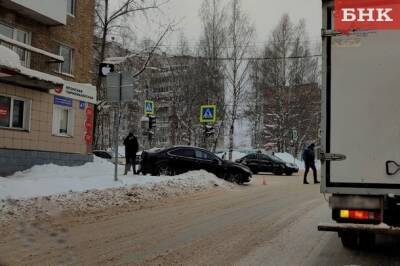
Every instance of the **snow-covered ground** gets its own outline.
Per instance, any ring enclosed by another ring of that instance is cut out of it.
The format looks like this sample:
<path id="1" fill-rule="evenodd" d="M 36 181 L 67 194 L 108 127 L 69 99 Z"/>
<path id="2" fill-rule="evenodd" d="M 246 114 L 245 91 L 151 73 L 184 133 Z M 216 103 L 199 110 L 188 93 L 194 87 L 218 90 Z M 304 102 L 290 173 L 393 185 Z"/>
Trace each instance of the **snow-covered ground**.
<path id="1" fill-rule="evenodd" d="M 165 198 L 172 197 L 210 190 L 217 187 L 224 189 L 234 188 L 233 184 L 224 181 L 205 171 L 195 171 L 172 177 L 162 176 L 133 176 L 131 172 L 128 176 L 120 175 L 118 183 L 113 181 L 114 165 L 106 160 L 95 158 L 94 162 L 78 167 L 65 167 L 53 165 L 36 166 L 29 170 L 17 173 L 10 177 L 0 179 L 0 223 L 11 223 L 16 220 L 50 216 L 56 215 L 63 212 L 67 212 L 78 215 L 90 212 L 98 212 L 106 208 L 121 207 L 128 209 L 135 206 L 139 203 L 149 201 L 157 201 Z M 119 173 L 123 174 L 123 167 L 119 166 Z"/>
<path id="2" fill-rule="evenodd" d="M 111 188 L 117 188 L 129 186 L 147 186 L 169 181 L 176 181 L 181 183 L 190 182 L 194 180 L 200 184 L 208 183 L 222 185 L 226 182 L 204 171 L 192 172 L 183 175 L 170 177 L 163 176 L 159 177 L 151 176 L 133 176 L 131 171 L 126 177 L 122 175 L 124 170 L 123 166 L 119 166 L 119 181 L 114 182 L 114 165 L 106 160 L 94 157 L 94 163 L 88 163 L 79 167 L 68 167 L 53 165 L 36 166 L 28 170 L 16 173 L 12 176 L 5 178 L 0 178 L 0 199 L 21 199 L 62 194 L 73 192 L 84 192 L 88 190 L 103 190 Z"/>

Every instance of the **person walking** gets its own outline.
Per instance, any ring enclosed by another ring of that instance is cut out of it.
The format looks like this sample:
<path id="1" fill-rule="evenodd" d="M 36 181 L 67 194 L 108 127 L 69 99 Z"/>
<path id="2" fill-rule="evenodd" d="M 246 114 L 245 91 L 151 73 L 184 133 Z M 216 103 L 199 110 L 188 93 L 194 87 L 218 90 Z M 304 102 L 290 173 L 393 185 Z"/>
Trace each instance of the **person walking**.
<path id="1" fill-rule="evenodd" d="M 313 172 L 314 182 L 314 184 L 318 184 L 320 183 L 317 179 L 317 172 L 315 164 L 315 151 L 314 153 L 315 144 L 311 144 L 303 151 L 302 158 L 305 164 L 305 168 L 303 184 L 309 184 L 307 181 L 307 176 L 310 169 L 311 168 Z"/>
<path id="2" fill-rule="evenodd" d="M 136 155 L 138 151 L 139 147 L 139 145 L 136 137 L 131 131 L 126 138 L 124 140 L 125 151 L 126 163 L 124 176 L 125 175 L 130 171 L 131 167 L 133 167 L 133 172 L 135 176 L 137 174 L 136 169 Z"/>

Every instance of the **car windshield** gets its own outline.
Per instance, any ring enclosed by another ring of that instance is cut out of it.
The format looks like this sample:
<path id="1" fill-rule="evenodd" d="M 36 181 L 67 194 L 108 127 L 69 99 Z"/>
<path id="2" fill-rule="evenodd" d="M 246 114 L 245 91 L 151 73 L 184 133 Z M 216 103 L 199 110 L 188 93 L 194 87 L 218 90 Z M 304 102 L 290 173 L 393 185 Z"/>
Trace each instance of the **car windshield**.
<path id="1" fill-rule="evenodd" d="M 282 162 L 287 163 L 285 161 L 274 155 L 269 155 L 269 157 L 273 160 L 278 162 Z"/>

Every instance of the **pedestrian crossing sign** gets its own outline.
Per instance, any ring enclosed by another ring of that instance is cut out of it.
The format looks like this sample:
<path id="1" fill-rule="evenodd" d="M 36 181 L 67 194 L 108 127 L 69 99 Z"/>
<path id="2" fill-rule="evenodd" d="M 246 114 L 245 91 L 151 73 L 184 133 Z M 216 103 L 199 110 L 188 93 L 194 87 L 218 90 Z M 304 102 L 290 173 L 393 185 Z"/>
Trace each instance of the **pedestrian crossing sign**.
<path id="1" fill-rule="evenodd" d="M 149 100 L 145 100 L 144 110 L 144 114 L 147 115 L 154 115 L 155 113 L 154 102 Z"/>
<path id="2" fill-rule="evenodd" d="M 216 106 L 214 105 L 205 105 L 201 106 L 200 122 L 203 123 L 215 123 L 216 121 Z"/>

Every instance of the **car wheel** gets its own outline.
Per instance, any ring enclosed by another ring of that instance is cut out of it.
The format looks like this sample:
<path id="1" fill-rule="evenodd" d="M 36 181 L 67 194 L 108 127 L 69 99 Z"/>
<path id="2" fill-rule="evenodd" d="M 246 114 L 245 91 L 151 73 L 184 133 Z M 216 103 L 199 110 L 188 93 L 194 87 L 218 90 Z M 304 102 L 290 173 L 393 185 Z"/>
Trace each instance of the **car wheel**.
<path id="1" fill-rule="evenodd" d="M 240 176 L 239 174 L 227 173 L 226 174 L 224 179 L 229 182 L 234 183 L 235 183 L 239 184 L 241 180 Z"/>
<path id="2" fill-rule="evenodd" d="M 288 172 L 287 170 L 286 175 L 289 176 L 293 175 L 293 172 L 289 171 Z"/>
<path id="3" fill-rule="evenodd" d="M 161 164 L 158 168 L 158 175 L 163 176 L 173 176 L 175 175 L 175 171 L 169 166 L 166 164 Z"/>
<path id="4" fill-rule="evenodd" d="M 360 243 L 359 244 L 361 249 L 366 250 L 371 250 L 374 248 L 375 244 L 375 239 L 376 237 L 374 233 L 365 232 L 361 232 L 359 236 Z"/>
<path id="5" fill-rule="evenodd" d="M 341 232 L 343 233 L 339 233 L 339 235 L 341 239 L 342 245 L 346 248 L 353 249 L 357 249 L 358 247 L 358 234 L 355 232 Z"/>
<path id="6" fill-rule="evenodd" d="M 257 170 L 253 168 L 254 169 L 250 168 L 251 172 L 256 175 L 257 173 L 258 175 L 258 171 Z"/>
<path id="7" fill-rule="evenodd" d="M 280 169 L 276 169 L 273 173 L 274 175 L 281 176 L 283 173 L 284 172 Z"/>

